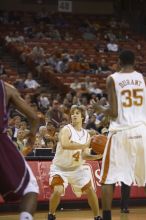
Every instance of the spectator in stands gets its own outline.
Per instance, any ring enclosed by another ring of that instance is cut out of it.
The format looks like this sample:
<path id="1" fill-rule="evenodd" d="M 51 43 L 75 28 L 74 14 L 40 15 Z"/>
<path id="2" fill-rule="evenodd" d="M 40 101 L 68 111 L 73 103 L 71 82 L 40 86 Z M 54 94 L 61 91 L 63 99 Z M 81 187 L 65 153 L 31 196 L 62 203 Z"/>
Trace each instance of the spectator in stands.
<path id="1" fill-rule="evenodd" d="M 59 127 L 61 122 L 62 122 L 63 118 L 63 114 L 60 109 L 60 105 L 58 101 L 57 100 L 53 100 L 52 107 L 52 108 L 47 111 L 46 115 L 49 119 L 54 125 L 56 128 Z"/>
<path id="2" fill-rule="evenodd" d="M 95 40 L 96 39 L 96 35 L 89 30 L 86 30 L 83 34 L 82 36 L 84 40 Z"/>
<path id="3" fill-rule="evenodd" d="M 54 68 L 56 67 L 58 61 L 56 55 L 57 54 L 52 53 L 54 54 L 47 54 L 46 58 L 45 59 L 46 65 L 48 65 Z"/>
<path id="4" fill-rule="evenodd" d="M 119 30 L 116 35 L 117 40 L 120 41 L 124 41 L 128 40 L 128 35 L 126 35 L 126 34 L 122 32 L 123 31 L 119 29 Z"/>
<path id="5" fill-rule="evenodd" d="M 81 88 L 81 84 L 77 78 L 75 78 L 73 82 L 70 84 L 70 88 L 76 91 L 77 90 Z"/>
<path id="6" fill-rule="evenodd" d="M 73 97 L 73 106 L 75 104 L 76 105 L 80 105 L 81 104 L 81 100 L 80 93 L 76 93 Z"/>
<path id="7" fill-rule="evenodd" d="M 15 31 L 13 38 L 13 42 L 21 44 L 24 44 L 25 42 L 24 36 L 19 33 L 19 31 Z"/>
<path id="8" fill-rule="evenodd" d="M 52 149 L 52 153 L 56 151 L 55 150 L 56 145 L 54 139 L 49 138 L 49 140 L 48 138 L 45 142 L 45 148 L 47 148 Z"/>
<path id="9" fill-rule="evenodd" d="M 50 34 L 49 34 L 52 40 L 61 40 L 61 35 L 58 29 L 52 29 L 54 28 L 50 29 Z"/>
<path id="10" fill-rule="evenodd" d="M 19 75 L 19 76 L 16 80 L 14 84 L 16 88 L 20 91 L 26 89 L 27 87 L 25 83 L 26 78 L 25 74 L 21 74 L 23 75 Z"/>
<path id="11" fill-rule="evenodd" d="M 73 38 L 70 34 L 69 32 L 65 32 L 64 39 L 66 41 L 72 41 L 73 39 Z"/>
<path id="12" fill-rule="evenodd" d="M 140 52 L 141 52 L 142 48 L 142 46 L 139 42 L 136 46 L 137 51 Z"/>
<path id="13" fill-rule="evenodd" d="M 40 126 L 39 128 L 39 132 L 37 134 L 37 139 L 39 139 L 40 147 L 43 147 L 45 144 L 45 134 L 47 133 L 47 129 L 46 126 Z"/>
<path id="14" fill-rule="evenodd" d="M 70 104 L 69 104 L 67 99 L 64 99 L 63 102 L 64 103 L 60 105 L 60 110 L 62 111 L 63 115 L 63 120 L 67 120 L 68 122 L 69 116 Z"/>
<path id="15" fill-rule="evenodd" d="M 99 101 L 99 97 L 94 93 L 92 93 L 91 95 L 90 93 L 89 105 L 91 105 L 96 102 Z"/>
<path id="16" fill-rule="evenodd" d="M 50 105 L 50 101 L 49 101 L 46 93 L 41 93 L 38 97 L 38 101 L 37 99 L 38 103 L 37 103 L 39 107 L 42 111 L 44 111 L 48 109 Z"/>
<path id="17" fill-rule="evenodd" d="M 107 98 L 108 97 L 105 96 L 101 97 L 100 102 L 103 106 L 108 106 L 108 103 Z"/>
<path id="18" fill-rule="evenodd" d="M 37 45 L 34 47 L 33 48 L 29 55 L 32 60 L 36 66 L 35 67 L 35 68 L 39 75 L 40 76 L 42 69 L 42 67 L 46 64 L 45 53 L 44 49 L 39 45 Z"/>
<path id="19" fill-rule="evenodd" d="M 5 36 L 5 42 L 6 46 L 11 43 L 13 42 L 14 33 L 12 31 L 8 33 L 9 34 Z"/>
<path id="20" fill-rule="evenodd" d="M 63 99 L 61 98 L 63 98 L 60 92 L 59 94 L 58 91 L 55 96 L 55 100 L 56 100 L 60 103 L 61 103 Z"/>
<path id="21" fill-rule="evenodd" d="M 92 84 L 91 77 L 90 76 L 86 76 L 84 82 L 85 86 L 87 90 L 91 90 L 89 89 L 92 88 Z"/>
<path id="22" fill-rule="evenodd" d="M 82 50 L 77 49 L 76 51 L 75 49 L 74 56 L 75 57 L 73 57 L 76 62 L 77 60 L 77 62 L 81 60 L 82 59 L 84 59 L 84 54 Z"/>
<path id="23" fill-rule="evenodd" d="M 37 45 L 34 47 L 33 48 L 30 54 L 32 58 L 32 59 L 36 64 L 40 63 L 41 60 L 45 57 L 45 53 L 43 48 L 39 45 Z"/>
<path id="24" fill-rule="evenodd" d="M 94 95 L 98 96 L 98 98 L 101 98 L 103 94 L 103 92 L 98 86 L 96 82 L 94 82 L 93 81 L 92 86 L 89 90 L 89 92 L 92 94 L 96 94 Z"/>
<path id="25" fill-rule="evenodd" d="M 85 106 L 85 110 L 88 103 L 88 98 L 85 96 L 84 95 L 81 99 L 81 104 L 84 108 Z"/>
<path id="26" fill-rule="evenodd" d="M 110 30 L 104 35 L 104 39 L 109 41 L 112 42 L 116 40 L 116 35 L 112 32 L 114 31 Z"/>
<path id="27" fill-rule="evenodd" d="M 14 123 L 11 128 L 12 132 L 12 140 L 15 141 L 17 140 L 17 135 L 20 127 L 21 121 L 21 117 L 18 115 L 16 115 L 16 117 L 15 115 L 13 119 Z"/>
<path id="28" fill-rule="evenodd" d="M 106 59 L 102 58 L 101 61 L 98 66 L 97 73 L 101 74 L 99 73 L 101 73 L 105 74 L 110 72 L 111 71 L 109 67 L 108 66 Z"/>
<path id="29" fill-rule="evenodd" d="M 40 87 L 40 85 L 34 78 L 33 80 L 32 73 L 28 73 L 27 77 L 25 81 L 25 86 L 26 84 L 27 88 L 34 89 L 36 89 Z"/>
<path id="30" fill-rule="evenodd" d="M 29 154 L 28 156 L 35 156 L 35 150 L 36 148 L 42 148 L 43 146 L 41 144 L 40 141 L 38 137 L 37 136 L 33 147 L 33 151 L 31 152 L 31 155 Z M 34 153 L 33 155 L 32 153 Z M 45 146 L 45 145 L 44 145 Z"/>
<path id="31" fill-rule="evenodd" d="M 94 110 L 92 106 L 93 105 L 87 105 L 86 108 L 85 114 L 86 112 L 85 117 L 85 124 L 87 124 L 90 117 L 94 114 Z"/>
<path id="32" fill-rule="evenodd" d="M 119 47 L 117 43 L 115 41 L 111 40 L 107 43 L 107 51 L 110 52 L 118 52 L 119 51 Z"/>
<path id="33" fill-rule="evenodd" d="M 96 131 L 98 131 L 98 124 L 96 122 L 96 113 L 95 113 L 90 116 L 86 125 L 86 129 L 90 129 L 88 130 L 92 129 Z"/>
<path id="34" fill-rule="evenodd" d="M 90 67 L 89 73 L 94 74 L 96 73 L 96 71 L 98 68 L 97 64 L 94 58 L 90 58 L 89 63 L 89 69 Z"/>
<path id="35" fill-rule="evenodd" d="M 64 99 L 66 99 L 66 103 L 69 108 L 72 106 L 72 102 L 73 98 L 72 94 L 69 92 L 68 92 L 65 97 Z M 64 101 L 63 103 L 65 104 Z"/>
<path id="36" fill-rule="evenodd" d="M 110 27 L 113 29 L 114 27 L 114 29 L 117 28 L 118 24 L 116 20 L 114 19 L 116 18 L 112 18 L 109 22 Z"/>
<path id="37" fill-rule="evenodd" d="M 26 137 L 28 133 L 27 134 L 24 130 L 20 129 L 19 129 L 17 134 L 17 138 L 15 142 L 20 152 L 23 152 L 24 149 L 27 141 L 27 138 Z"/>
<path id="38" fill-rule="evenodd" d="M 20 58 L 21 62 L 24 63 L 29 60 L 30 61 L 29 57 L 30 59 L 30 56 L 31 48 L 26 44 L 22 45 L 21 44 Z"/>
<path id="39" fill-rule="evenodd" d="M 50 119 L 47 123 L 46 128 L 46 132 L 44 136 L 45 139 L 51 138 L 54 139 L 54 134 L 55 136 L 56 129 L 52 121 Z"/>
<path id="40" fill-rule="evenodd" d="M 89 91 L 87 87 L 86 86 L 85 82 L 82 82 L 81 84 L 81 88 L 76 91 L 77 92 L 77 96 L 81 98 L 85 97 L 89 97 Z"/>
<path id="41" fill-rule="evenodd" d="M 20 129 L 27 133 L 29 133 L 28 125 L 26 121 L 24 120 L 23 119 L 20 123 Z"/>
<path id="42" fill-rule="evenodd" d="M 68 60 L 68 59 L 64 57 L 62 60 L 59 60 L 56 66 L 56 71 L 59 73 L 66 73 L 67 72 L 69 67 Z"/>
<path id="43" fill-rule="evenodd" d="M 90 70 L 89 63 L 87 59 L 81 59 L 80 62 L 80 73 L 90 74 L 91 73 Z"/>

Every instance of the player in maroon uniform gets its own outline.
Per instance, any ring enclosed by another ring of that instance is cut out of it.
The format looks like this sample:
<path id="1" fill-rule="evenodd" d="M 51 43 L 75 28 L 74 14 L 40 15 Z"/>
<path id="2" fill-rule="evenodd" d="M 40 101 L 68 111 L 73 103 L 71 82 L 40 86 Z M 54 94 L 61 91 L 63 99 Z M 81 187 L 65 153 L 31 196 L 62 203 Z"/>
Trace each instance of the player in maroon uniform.
<path id="1" fill-rule="evenodd" d="M 27 117 L 30 123 L 30 132 L 28 136 L 28 139 L 25 151 L 32 148 L 35 140 L 35 136 L 37 129 L 38 123 L 38 119 L 36 115 L 32 110 L 25 102 L 21 97 L 16 89 L 12 86 L 0 80 L 0 193 L 5 201 L 13 201 L 20 200 L 20 216 L 19 220 L 33 220 L 33 215 L 36 209 L 37 203 L 37 196 L 39 189 L 35 178 L 30 168 L 25 160 L 11 140 L 7 134 L 7 127 L 9 112 L 9 106 L 12 105 L 19 111 Z"/>

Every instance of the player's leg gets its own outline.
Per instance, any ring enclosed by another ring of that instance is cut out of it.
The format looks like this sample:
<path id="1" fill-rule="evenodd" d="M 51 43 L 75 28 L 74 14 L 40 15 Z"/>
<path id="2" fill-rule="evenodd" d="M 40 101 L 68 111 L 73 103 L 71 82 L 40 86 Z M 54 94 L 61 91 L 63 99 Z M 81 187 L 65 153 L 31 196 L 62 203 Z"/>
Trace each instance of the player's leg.
<path id="1" fill-rule="evenodd" d="M 99 206 L 98 199 L 96 193 L 93 188 L 90 182 L 89 184 L 85 185 L 82 189 L 82 191 L 86 193 L 87 195 L 88 203 L 92 210 L 94 214 L 94 218 L 95 220 L 99 220 L 103 219 L 99 216 Z"/>
<path id="2" fill-rule="evenodd" d="M 129 213 L 128 206 L 130 194 L 130 186 L 127 185 L 122 182 L 121 185 L 121 212 L 124 213 Z"/>
<path id="3" fill-rule="evenodd" d="M 71 183 L 75 191 L 76 191 L 74 186 L 78 187 L 79 190 L 80 188 L 81 193 L 85 193 L 87 194 L 88 202 L 94 214 L 95 220 L 99 220 L 102 218 L 99 215 L 99 208 L 98 199 L 95 191 L 91 183 L 92 179 L 91 181 L 92 176 L 91 171 L 89 166 L 85 165 L 83 165 L 83 166 L 76 170 L 77 171 L 73 173 L 72 177 L 72 181 Z"/>
<path id="4" fill-rule="evenodd" d="M 60 202 L 61 195 L 64 193 L 64 189 L 63 185 L 57 185 L 59 186 L 54 186 L 53 193 L 51 195 L 49 203 L 49 213 L 54 214 L 55 214 L 57 208 Z"/>
<path id="5" fill-rule="evenodd" d="M 23 193 L 23 195 L 20 204 L 20 220 L 25 220 L 25 219 L 29 220 L 33 220 L 33 216 L 37 208 L 37 197 L 39 192 L 39 188 L 35 177 L 30 168 L 27 163 L 26 165 L 29 172 L 30 178 L 29 182 Z"/>
<path id="6" fill-rule="evenodd" d="M 54 220 L 55 218 L 55 213 L 58 206 L 60 202 L 61 196 L 64 195 L 64 189 L 65 191 L 64 186 L 65 188 L 64 184 L 64 180 L 60 177 L 62 176 L 56 175 L 55 176 L 51 178 L 51 180 L 50 184 L 53 189 L 53 192 L 50 197 L 49 204 L 49 209 L 48 220 Z"/>
<path id="7" fill-rule="evenodd" d="M 23 197 L 20 204 L 20 220 L 26 220 L 24 219 L 31 220 L 33 219 L 33 216 L 37 208 L 37 196 L 38 194 L 33 192 L 29 192 L 31 193 L 28 193 L 25 195 Z"/>
<path id="8" fill-rule="evenodd" d="M 114 189 L 114 185 L 110 184 L 103 184 L 102 187 L 102 208 L 103 216 L 103 220 L 109 220 L 113 219 L 111 217 L 111 212 L 112 202 Z"/>

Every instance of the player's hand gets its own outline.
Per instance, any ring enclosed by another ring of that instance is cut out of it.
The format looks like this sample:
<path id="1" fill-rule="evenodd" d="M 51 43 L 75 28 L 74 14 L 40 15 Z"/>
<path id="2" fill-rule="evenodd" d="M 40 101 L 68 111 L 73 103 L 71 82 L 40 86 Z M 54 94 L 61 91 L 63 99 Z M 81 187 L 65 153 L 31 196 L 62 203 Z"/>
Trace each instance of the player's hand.
<path id="1" fill-rule="evenodd" d="M 84 144 L 84 149 L 87 148 L 89 148 L 90 147 L 91 139 L 90 137 L 89 139 L 85 145 Z"/>
<path id="2" fill-rule="evenodd" d="M 35 139 L 36 137 L 32 135 L 33 136 L 29 136 L 27 140 L 26 146 L 34 147 L 33 146 L 35 142 Z"/>
<path id="3" fill-rule="evenodd" d="M 103 156 L 102 154 L 98 154 L 97 156 L 96 154 L 97 160 L 100 160 L 104 157 Z"/>
<path id="4" fill-rule="evenodd" d="M 28 146 L 25 146 L 22 151 L 23 156 L 27 156 L 28 154 L 32 152 L 32 147 Z"/>
<path id="5" fill-rule="evenodd" d="M 33 150 L 33 148 L 35 141 L 36 136 L 30 133 L 29 133 L 27 137 L 28 137 L 26 144 L 22 151 L 22 153 L 25 157 L 26 156 Z"/>
<path id="6" fill-rule="evenodd" d="M 101 107 L 100 101 L 97 101 L 93 103 L 92 104 L 93 109 L 97 110 L 96 111 L 100 110 L 100 105 Z"/>

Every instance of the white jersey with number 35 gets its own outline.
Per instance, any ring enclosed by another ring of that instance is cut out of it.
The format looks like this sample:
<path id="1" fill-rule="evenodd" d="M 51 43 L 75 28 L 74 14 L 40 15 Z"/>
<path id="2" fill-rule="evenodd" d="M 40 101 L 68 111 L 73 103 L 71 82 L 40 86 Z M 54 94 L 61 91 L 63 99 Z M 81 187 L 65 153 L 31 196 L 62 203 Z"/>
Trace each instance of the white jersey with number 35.
<path id="1" fill-rule="evenodd" d="M 117 98 L 118 112 L 118 116 L 115 120 L 111 120 L 110 125 L 110 131 L 113 131 L 126 129 L 138 126 L 139 125 L 145 123 L 146 125 L 146 88 L 144 79 L 141 73 L 136 72 L 138 71 L 134 71 L 130 73 L 123 73 L 117 72 L 111 75 L 114 81 L 116 94 Z"/>

